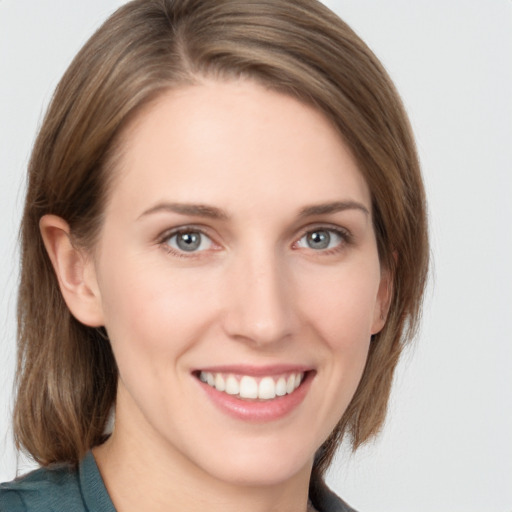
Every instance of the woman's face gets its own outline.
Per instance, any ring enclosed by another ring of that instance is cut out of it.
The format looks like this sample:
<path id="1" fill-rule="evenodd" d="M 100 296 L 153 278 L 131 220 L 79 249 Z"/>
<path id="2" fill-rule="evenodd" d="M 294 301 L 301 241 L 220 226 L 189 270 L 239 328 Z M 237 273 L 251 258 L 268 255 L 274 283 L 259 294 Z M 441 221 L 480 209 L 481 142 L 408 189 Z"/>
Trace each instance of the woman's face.
<path id="1" fill-rule="evenodd" d="M 117 362 L 120 376 L 116 426 L 111 443 L 130 441 L 156 457 L 171 460 L 183 468 L 229 482 L 264 484 L 280 482 L 311 469 L 314 453 L 334 428 L 354 394 L 365 365 L 371 336 L 383 327 L 388 291 L 387 274 L 380 267 L 373 227 L 369 190 L 351 154 L 331 124 L 317 111 L 293 99 L 250 82 L 208 82 L 169 92 L 146 109 L 126 131 L 122 155 L 105 213 L 104 224 L 91 266 L 101 312 Z"/>

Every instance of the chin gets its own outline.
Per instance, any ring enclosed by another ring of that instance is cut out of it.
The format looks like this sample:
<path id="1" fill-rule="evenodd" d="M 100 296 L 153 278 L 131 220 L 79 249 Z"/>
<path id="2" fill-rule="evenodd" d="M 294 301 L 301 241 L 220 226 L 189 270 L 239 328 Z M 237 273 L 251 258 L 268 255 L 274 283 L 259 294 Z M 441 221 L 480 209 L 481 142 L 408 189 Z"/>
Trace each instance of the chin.
<path id="1" fill-rule="evenodd" d="M 286 448 L 286 442 L 280 442 L 277 450 L 275 445 L 271 446 L 261 446 L 267 443 L 252 443 L 252 446 L 240 449 L 232 448 L 226 451 L 220 450 L 201 464 L 206 471 L 215 478 L 234 485 L 248 487 L 275 486 L 303 475 L 309 479 L 314 459 L 314 450 L 295 449 L 291 450 Z M 226 454 L 219 460 L 219 452 Z"/>

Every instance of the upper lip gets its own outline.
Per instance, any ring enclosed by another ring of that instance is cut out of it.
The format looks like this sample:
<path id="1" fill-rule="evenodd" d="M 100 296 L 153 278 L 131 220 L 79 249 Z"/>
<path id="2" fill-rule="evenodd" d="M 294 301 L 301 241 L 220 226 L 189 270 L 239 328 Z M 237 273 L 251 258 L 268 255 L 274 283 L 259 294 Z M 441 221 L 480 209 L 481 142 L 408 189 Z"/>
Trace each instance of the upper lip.
<path id="1" fill-rule="evenodd" d="M 313 369 L 311 366 L 292 364 L 283 364 L 260 366 L 242 364 L 240 365 L 220 365 L 201 367 L 194 370 L 193 373 L 204 372 L 234 374 L 252 376 L 256 377 L 261 376 L 268 376 L 279 375 L 289 373 L 304 373 Z"/>

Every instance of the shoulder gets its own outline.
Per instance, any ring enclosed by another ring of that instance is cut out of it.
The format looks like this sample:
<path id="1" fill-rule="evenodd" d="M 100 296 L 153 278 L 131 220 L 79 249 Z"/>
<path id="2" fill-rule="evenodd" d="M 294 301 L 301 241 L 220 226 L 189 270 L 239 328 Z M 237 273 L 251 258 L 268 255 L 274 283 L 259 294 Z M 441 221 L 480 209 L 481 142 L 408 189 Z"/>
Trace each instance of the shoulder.
<path id="1" fill-rule="evenodd" d="M 85 456 L 77 469 L 62 465 L 51 468 L 42 468 L 8 483 L 0 484 L 0 512 L 86 512 L 90 510 L 97 512 L 116 512 L 106 489 L 91 450 Z"/>
<path id="2" fill-rule="evenodd" d="M 77 471 L 65 466 L 61 466 L 50 469 L 41 468 L 11 482 L 0 484 L 0 512 L 30 512 L 34 511 L 41 512 L 80 512 L 84 511 Z"/>

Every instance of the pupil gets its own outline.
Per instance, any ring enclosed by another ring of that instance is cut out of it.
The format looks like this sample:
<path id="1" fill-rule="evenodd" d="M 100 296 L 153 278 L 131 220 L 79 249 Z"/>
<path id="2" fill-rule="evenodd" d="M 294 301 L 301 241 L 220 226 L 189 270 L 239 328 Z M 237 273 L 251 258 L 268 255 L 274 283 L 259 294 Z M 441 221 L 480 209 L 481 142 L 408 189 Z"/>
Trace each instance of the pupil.
<path id="1" fill-rule="evenodd" d="M 324 249 L 328 247 L 330 242 L 330 234 L 326 231 L 318 231 L 308 234 L 308 244 L 311 248 L 316 249 Z"/>
<path id="2" fill-rule="evenodd" d="M 178 235 L 177 240 L 177 244 L 179 248 L 185 251 L 193 251 L 197 249 L 200 245 L 201 240 L 200 239 L 200 233 L 189 232 L 191 233 L 182 233 Z"/>

